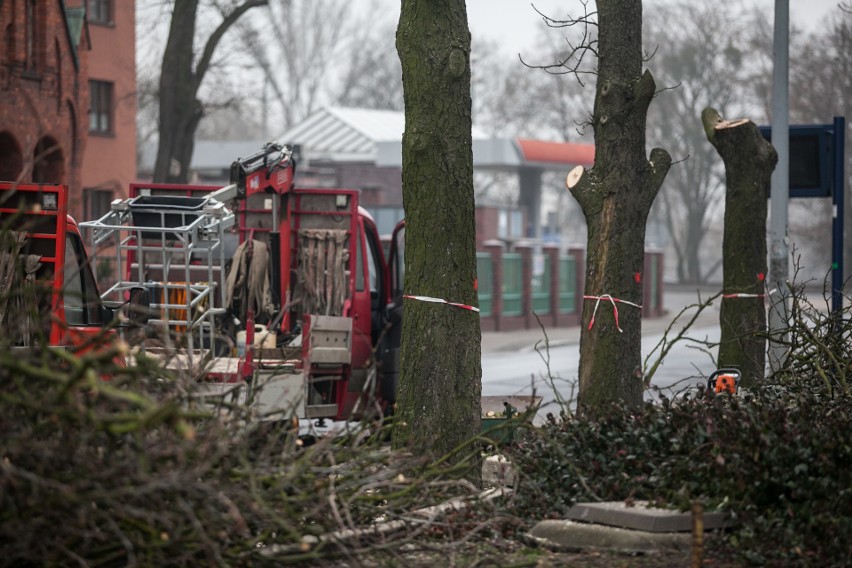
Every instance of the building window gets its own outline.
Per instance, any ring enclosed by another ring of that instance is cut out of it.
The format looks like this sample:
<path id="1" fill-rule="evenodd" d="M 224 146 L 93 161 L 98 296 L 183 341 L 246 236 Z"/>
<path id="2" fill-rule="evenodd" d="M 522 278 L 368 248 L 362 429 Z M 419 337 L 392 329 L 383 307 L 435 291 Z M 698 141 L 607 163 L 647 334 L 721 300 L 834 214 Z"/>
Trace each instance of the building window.
<path id="1" fill-rule="evenodd" d="M 84 202 L 84 209 L 85 219 L 92 220 L 97 220 L 107 213 L 110 209 L 111 203 L 113 199 L 113 192 L 108 190 L 89 188 L 84 188 L 83 192 Z"/>
<path id="2" fill-rule="evenodd" d="M 498 228 L 498 238 L 506 240 L 518 239 L 523 238 L 524 234 L 523 225 L 523 211 L 517 210 L 513 210 L 501 209 L 499 213 Z"/>
<path id="3" fill-rule="evenodd" d="M 113 24 L 112 4 L 112 0 L 89 0 L 88 5 L 88 20 L 90 23 L 103 24 Z"/>
<path id="4" fill-rule="evenodd" d="M 111 82 L 96 81 L 89 81 L 90 90 L 89 131 L 96 133 L 112 133 L 113 85 Z"/>

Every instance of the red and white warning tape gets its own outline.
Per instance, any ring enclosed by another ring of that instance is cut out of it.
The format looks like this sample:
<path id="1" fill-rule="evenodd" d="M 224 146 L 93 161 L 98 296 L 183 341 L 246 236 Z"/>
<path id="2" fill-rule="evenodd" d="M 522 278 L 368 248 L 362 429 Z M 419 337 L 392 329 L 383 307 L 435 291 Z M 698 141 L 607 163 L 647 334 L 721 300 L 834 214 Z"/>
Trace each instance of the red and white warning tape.
<path id="1" fill-rule="evenodd" d="M 403 295 L 404 298 L 433 303 L 440 303 L 449 305 L 457 308 L 471 311 L 476 312 L 480 312 L 479 308 L 469 305 L 458 303 L 448 301 L 443 299 L 431 297 L 410 295 Z"/>
<path id="2" fill-rule="evenodd" d="M 776 292 L 776 288 L 766 293 L 733 293 L 723 294 L 722 297 L 724 299 L 739 298 L 765 298 L 770 295 Z"/>
<path id="3" fill-rule="evenodd" d="M 641 309 L 641 305 L 614 297 L 609 294 L 604 294 L 599 296 L 585 295 L 582 297 L 587 300 L 596 300 L 596 301 L 589 324 L 588 329 L 591 330 L 594 324 L 597 310 L 602 300 L 608 301 L 612 304 L 614 317 L 617 328 L 619 332 L 623 332 L 619 324 L 619 316 L 617 307 L 617 303 L 620 303 L 628 305 Z"/>

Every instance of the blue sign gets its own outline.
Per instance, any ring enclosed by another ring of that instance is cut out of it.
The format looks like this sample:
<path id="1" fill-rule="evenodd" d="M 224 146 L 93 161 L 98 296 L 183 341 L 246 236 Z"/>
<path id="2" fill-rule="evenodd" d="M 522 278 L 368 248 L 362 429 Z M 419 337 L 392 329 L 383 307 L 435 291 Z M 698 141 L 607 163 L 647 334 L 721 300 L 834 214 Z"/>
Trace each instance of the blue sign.
<path id="1" fill-rule="evenodd" d="M 794 198 L 827 197 L 832 196 L 832 178 L 834 159 L 834 125 L 789 125 L 789 197 Z M 760 130 L 764 137 L 771 142 L 771 127 L 761 125 Z"/>

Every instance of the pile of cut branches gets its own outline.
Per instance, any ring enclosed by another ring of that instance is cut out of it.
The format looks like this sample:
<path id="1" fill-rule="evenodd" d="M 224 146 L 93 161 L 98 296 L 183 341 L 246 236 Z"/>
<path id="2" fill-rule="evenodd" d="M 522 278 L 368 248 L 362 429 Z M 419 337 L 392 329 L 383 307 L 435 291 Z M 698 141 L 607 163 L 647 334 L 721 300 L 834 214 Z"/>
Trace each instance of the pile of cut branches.
<path id="1" fill-rule="evenodd" d="M 0 466 L 0 565 L 209 565 L 317 562 L 370 551 L 374 555 L 392 557 L 408 542 L 429 531 L 442 515 L 410 515 L 415 510 L 475 491 L 459 474 L 387 449 L 380 444 L 381 433 L 359 428 L 348 434 L 304 447 L 288 427 L 263 427 L 250 423 L 237 407 L 226 413 L 197 408 L 190 397 L 191 386 L 141 355 L 133 367 L 115 366 L 116 351 L 78 356 L 61 349 L 39 347 L 18 351 L 0 344 L 0 429 L 3 433 Z"/>

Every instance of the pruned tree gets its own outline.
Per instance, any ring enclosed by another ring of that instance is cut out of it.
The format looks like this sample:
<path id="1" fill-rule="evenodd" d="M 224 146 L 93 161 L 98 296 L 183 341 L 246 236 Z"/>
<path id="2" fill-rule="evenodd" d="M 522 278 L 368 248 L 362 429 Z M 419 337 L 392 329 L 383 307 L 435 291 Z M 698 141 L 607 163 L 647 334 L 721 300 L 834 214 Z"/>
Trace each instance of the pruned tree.
<path id="1" fill-rule="evenodd" d="M 229 29 L 247 12 L 253 8 L 267 4 L 269 0 L 249 0 L 220 6 L 221 20 L 206 40 L 199 55 L 194 51 L 199 0 L 179 0 L 174 3 L 171 19 L 168 38 L 163 56 L 159 85 L 159 142 L 154 172 L 154 181 L 184 183 L 188 181 L 190 163 L 194 147 L 195 132 L 204 113 L 204 106 L 198 97 L 199 90 L 210 68 L 218 46 Z"/>
<path id="2" fill-rule="evenodd" d="M 397 35 L 397 48 L 402 66 L 405 107 L 405 128 L 402 145 L 402 180 L 406 224 L 405 247 L 405 295 L 442 299 L 470 306 L 477 306 L 470 75 L 470 37 L 464 0 L 448 0 L 442 3 L 403 0 Z M 468 476 L 479 479 L 478 451 L 451 453 L 480 433 L 481 339 L 478 312 L 445 304 L 407 299 L 403 321 L 397 427 L 394 434 L 394 446 L 410 446 L 417 455 L 452 454 L 452 463 L 469 456 L 474 461 Z"/>
<path id="3" fill-rule="evenodd" d="M 726 189 L 723 252 L 723 292 L 720 316 L 721 335 L 718 362 L 721 367 L 736 367 L 742 372 L 742 386 L 751 386 L 763 378 L 766 354 L 766 338 L 765 279 L 767 272 L 766 224 L 768 191 L 772 172 L 779 158 L 773 146 L 764 138 L 755 124 L 748 119 L 724 120 L 714 108 L 705 108 L 701 115 L 703 127 L 707 138 L 724 161 L 726 173 Z"/>
<path id="4" fill-rule="evenodd" d="M 610 402 L 621 401 L 634 408 L 641 405 L 644 386 L 641 363 L 641 307 L 643 284 L 644 245 L 646 222 L 653 202 L 671 165 L 671 158 L 665 150 L 656 147 L 647 158 L 645 149 L 646 115 L 656 91 L 655 82 L 649 70 L 642 72 L 642 2 L 635 0 L 600 0 L 597 4 L 597 38 L 576 49 L 595 52 L 598 57 L 597 85 L 592 121 L 595 137 L 595 164 L 589 171 L 580 165 L 569 173 L 566 185 L 581 207 L 588 227 L 587 257 L 580 351 L 578 405 L 591 412 Z"/>

